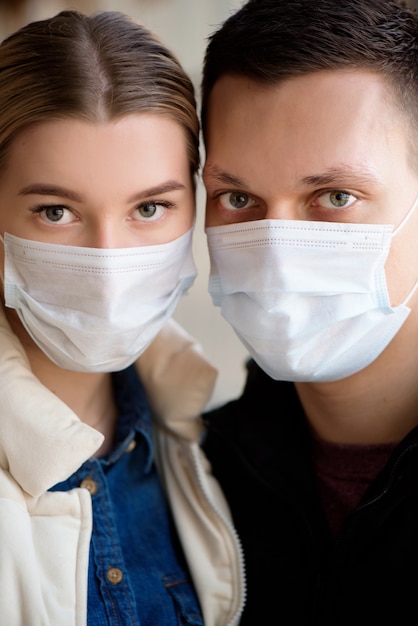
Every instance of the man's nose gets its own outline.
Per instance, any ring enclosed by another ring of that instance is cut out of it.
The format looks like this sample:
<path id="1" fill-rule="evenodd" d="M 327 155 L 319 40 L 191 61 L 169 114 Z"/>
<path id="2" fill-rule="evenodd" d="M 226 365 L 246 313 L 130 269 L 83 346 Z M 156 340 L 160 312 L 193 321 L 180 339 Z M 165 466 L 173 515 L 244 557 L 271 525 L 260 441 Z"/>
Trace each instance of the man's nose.
<path id="1" fill-rule="evenodd" d="M 300 215 L 297 204 L 293 201 L 286 199 L 279 198 L 269 202 L 267 205 L 264 217 L 264 219 L 269 219 L 292 220 L 303 219 Z"/>

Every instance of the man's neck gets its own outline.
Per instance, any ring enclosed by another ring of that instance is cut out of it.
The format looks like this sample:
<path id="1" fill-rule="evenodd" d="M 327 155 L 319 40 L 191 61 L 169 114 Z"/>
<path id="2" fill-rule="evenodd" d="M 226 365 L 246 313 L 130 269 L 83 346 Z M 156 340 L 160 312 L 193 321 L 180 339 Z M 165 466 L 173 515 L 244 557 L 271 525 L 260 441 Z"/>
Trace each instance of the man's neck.
<path id="1" fill-rule="evenodd" d="M 412 338 L 407 328 L 403 328 L 383 353 L 369 366 L 358 373 L 343 380 L 327 383 L 296 383 L 296 388 L 311 428 L 321 439 L 335 443 L 367 445 L 397 443 L 418 424 L 418 352 L 410 347 L 418 338 Z"/>

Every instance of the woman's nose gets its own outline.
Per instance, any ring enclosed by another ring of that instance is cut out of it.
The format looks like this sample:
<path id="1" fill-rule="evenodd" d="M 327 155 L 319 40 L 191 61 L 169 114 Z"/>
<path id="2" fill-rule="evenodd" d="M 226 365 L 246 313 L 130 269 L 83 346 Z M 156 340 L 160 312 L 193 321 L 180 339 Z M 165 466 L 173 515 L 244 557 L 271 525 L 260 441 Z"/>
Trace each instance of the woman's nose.
<path id="1" fill-rule="evenodd" d="M 107 220 L 91 226 L 88 236 L 88 240 L 87 247 L 109 249 L 126 247 L 127 245 L 123 239 L 123 235 L 117 225 L 111 220 Z"/>

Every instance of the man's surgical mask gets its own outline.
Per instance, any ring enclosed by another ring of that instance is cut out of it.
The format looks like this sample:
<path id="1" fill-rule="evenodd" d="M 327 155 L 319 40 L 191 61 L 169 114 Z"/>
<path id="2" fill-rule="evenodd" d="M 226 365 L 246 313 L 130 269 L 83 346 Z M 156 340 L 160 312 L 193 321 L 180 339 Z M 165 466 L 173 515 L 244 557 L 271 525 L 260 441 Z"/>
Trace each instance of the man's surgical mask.
<path id="1" fill-rule="evenodd" d="M 196 271 L 192 255 L 192 230 L 173 241 L 159 245 L 117 249 L 103 249 L 51 244 L 24 239 L 5 233 L 4 238 L 5 261 L 4 294 L 6 306 L 15 309 L 24 327 L 39 348 L 58 366 L 74 371 L 93 372 L 107 372 L 120 370 L 133 363 L 152 341 L 165 322 L 172 314 L 180 298 L 194 282 Z"/>
<path id="2" fill-rule="evenodd" d="M 418 198 L 394 234 L 392 225 L 356 224 L 287 220 L 265 220 L 206 228 L 211 264 L 209 288 L 214 304 L 221 307 L 222 315 L 232 326 L 240 339 L 259 366 L 274 379 L 305 382 L 330 382 L 347 377 L 366 367 L 381 354 L 402 326 L 410 311 L 406 305 L 416 288 L 416 284 L 404 302 L 395 308 L 390 305 L 384 268 L 392 237 L 399 231 L 418 204 Z"/>

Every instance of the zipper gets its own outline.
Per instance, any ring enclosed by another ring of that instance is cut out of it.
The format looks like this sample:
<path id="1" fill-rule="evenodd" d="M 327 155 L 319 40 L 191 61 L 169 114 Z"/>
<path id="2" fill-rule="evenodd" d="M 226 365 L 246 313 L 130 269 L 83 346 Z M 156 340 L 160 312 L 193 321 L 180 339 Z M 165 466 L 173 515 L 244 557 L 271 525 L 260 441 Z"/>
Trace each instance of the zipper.
<path id="1" fill-rule="evenodd" d="M 392 465 L 390 469 L 389 475 L 384 487 L 380 493 L 376 495 L 373 499 L 369 500 L 363 504 L 356 507 L 355 512 L 361 511 L 377 502 L 386 495 L 391 488 L 395 481 L 396 476 L 398 468 L 406 455 L 410 454 L 413 450 L 418 448 L 418 444 L 414 443 L 414 444 L 408 446 L 399 453 Z"/>
<path id="2" fill-rule="evenodd" d="M 223 512 L 212 499 L 210 490 L 207 483 L 207 478 L 200 459 L 201 451 L 199 445 L 192 443 L 190 449 L 195 475 L 199 488 L 207 503 L 218 518 L 228 531 L 232 539 L 238 559 L 238 582 L 240 591 L 240 595 L 238 599 L 238 605 L 234 613 L 225 626 L 237 626 L 243 611 L 246 599 L 247 591 L 243 548 L 237 532 L 231 521 L 227 518 Z"/>

